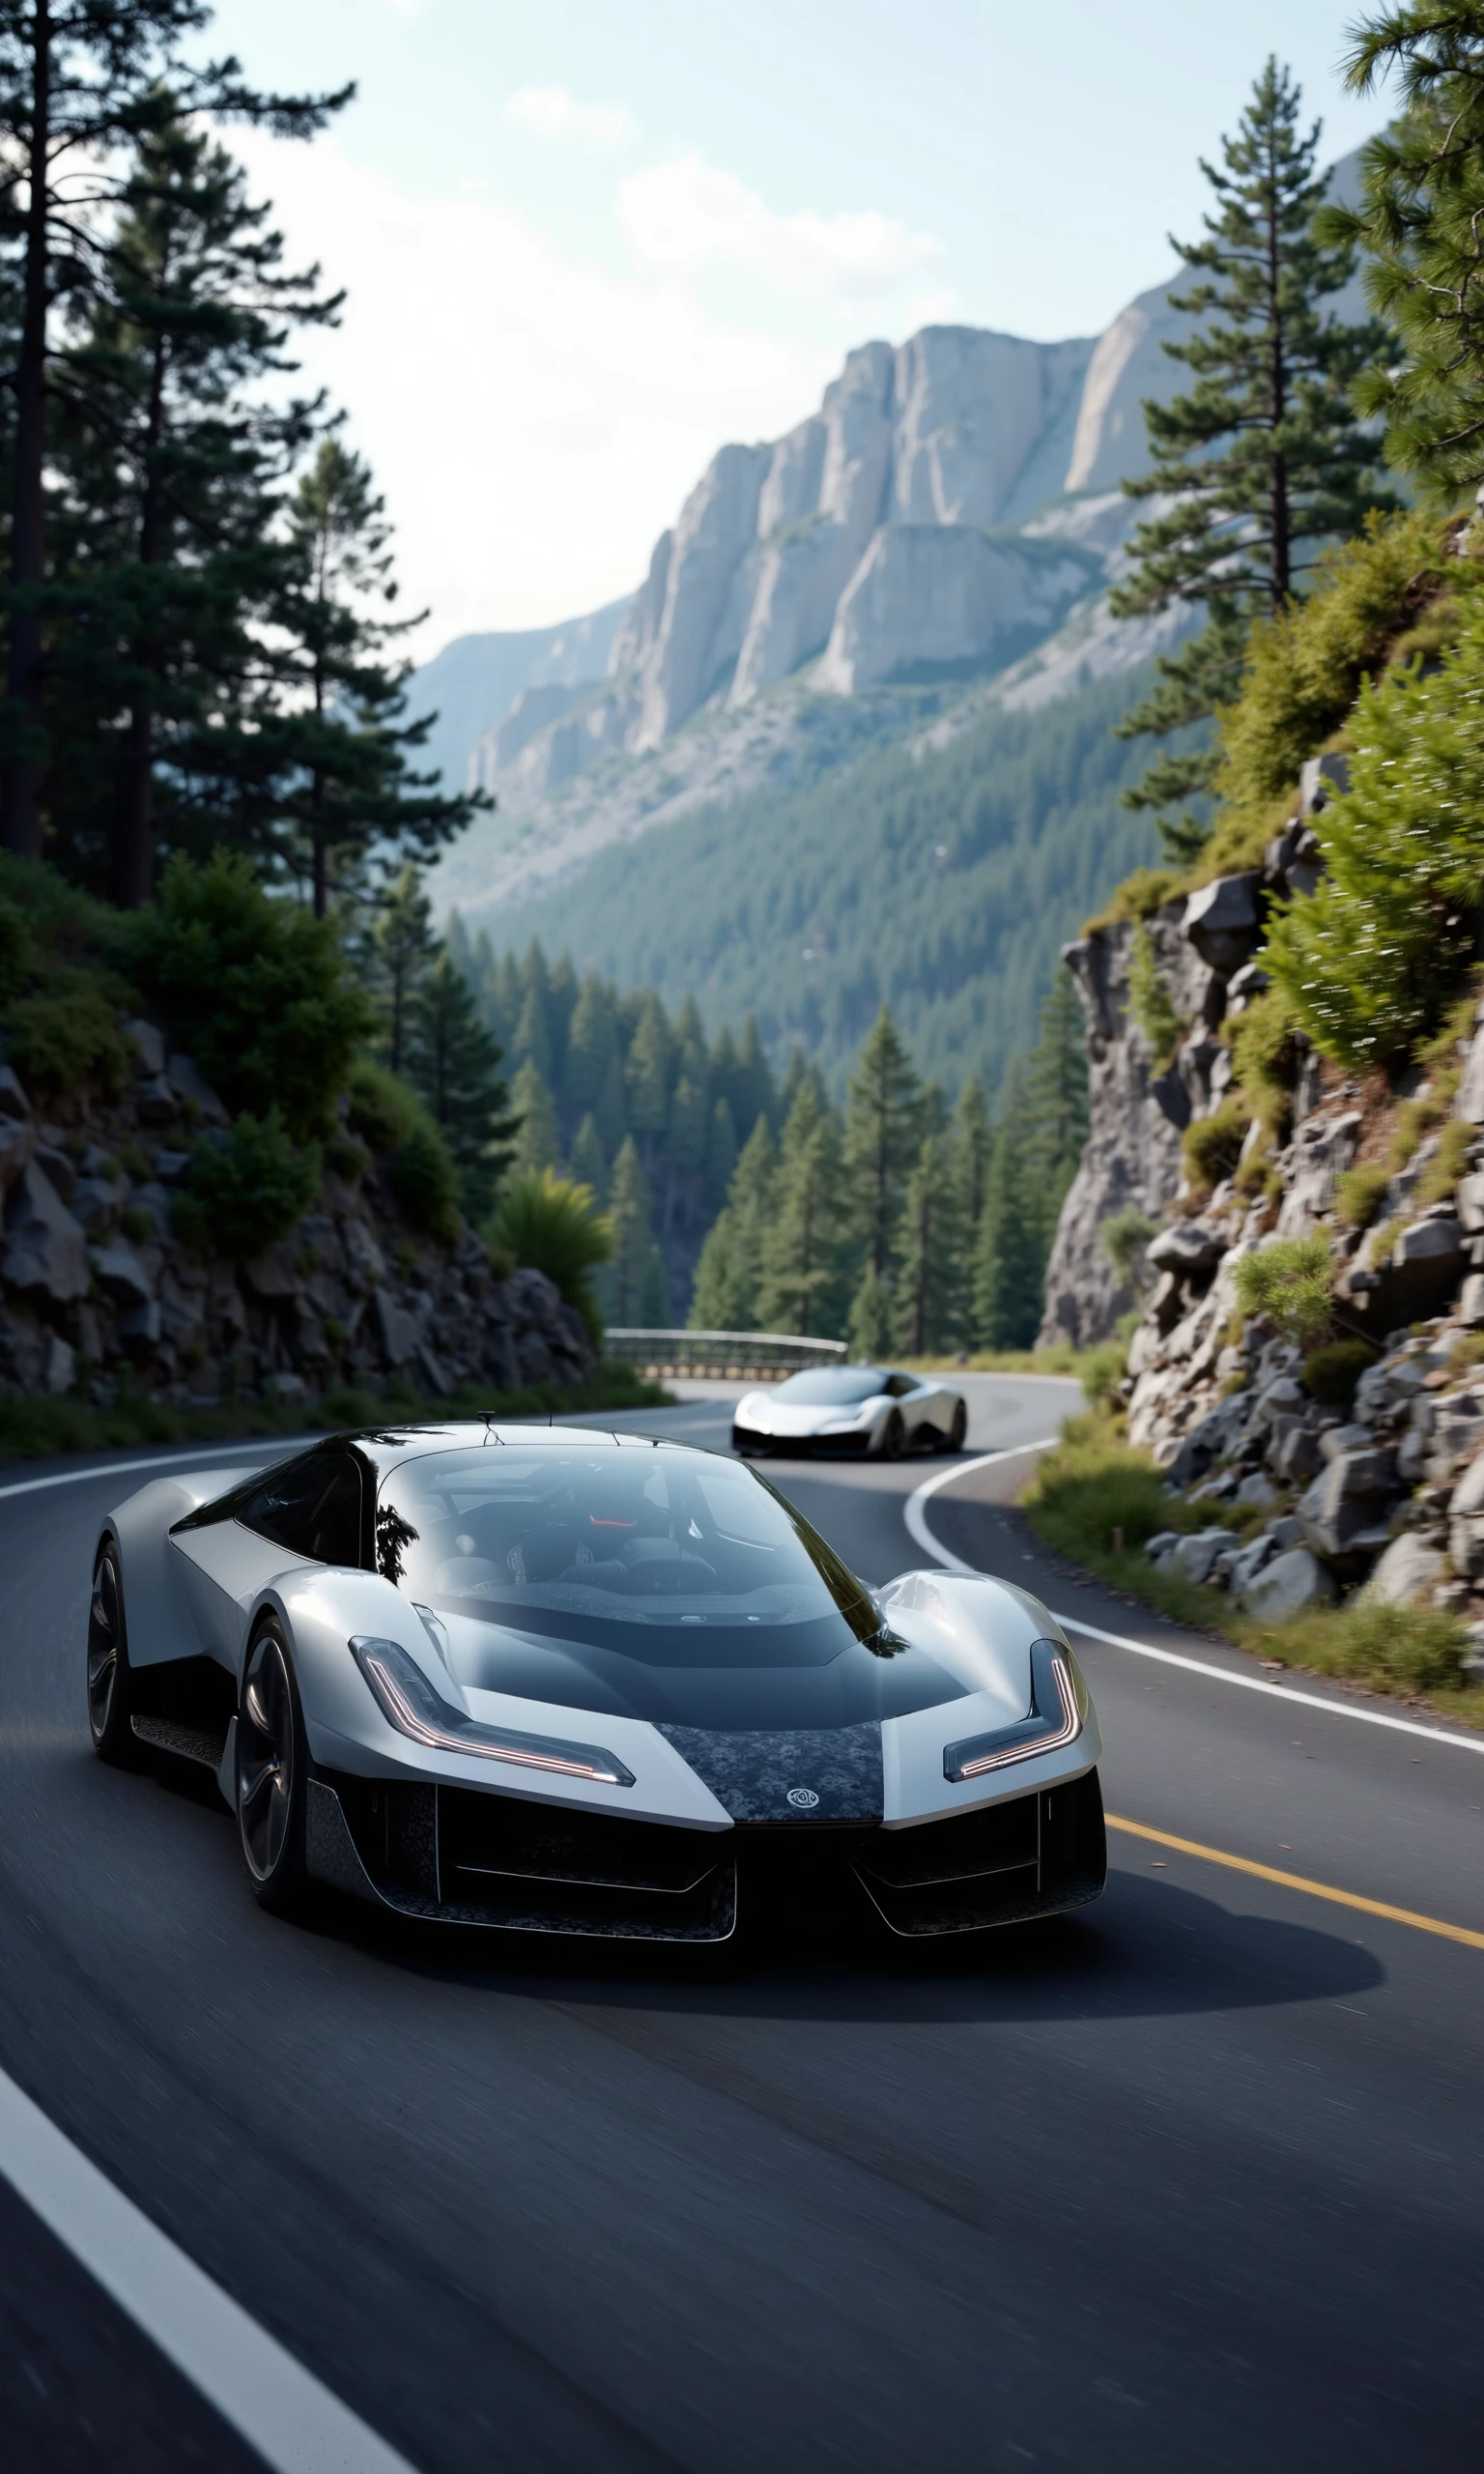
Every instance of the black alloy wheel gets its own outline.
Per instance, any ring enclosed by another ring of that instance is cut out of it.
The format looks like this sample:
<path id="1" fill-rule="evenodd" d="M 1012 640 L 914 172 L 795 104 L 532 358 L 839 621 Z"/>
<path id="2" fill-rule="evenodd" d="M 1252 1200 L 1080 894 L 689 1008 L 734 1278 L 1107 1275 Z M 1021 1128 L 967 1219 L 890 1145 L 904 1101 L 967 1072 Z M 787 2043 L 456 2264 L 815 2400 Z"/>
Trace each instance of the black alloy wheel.
<path id="1" fill-rule="evenodd" d="M 136 1766 L 141 1754 L 131 1727 L 131 1672 L 128 1656 L 122 1580 L 116 1544 L 106 1538 L 100 1548 L 94 1573 L 89 1611 L 86 1663 L 86 1686 L 90 1730 L 95 1749 L 102 1759 L 120 1767 Z"/>
<path id="2" fill-rule="evenodd" d="M 956 1402 L 948 1439 L 948 1449 L 955 1453 L 960 1453 L 964 1447 L 967 1429 L 967 1407 L 961 1398 Z"/>
<path id="3" fill-rule="evenodd" d="M 899 1409 L 894 1408 L 889 1417 L 884 1429 L 880 1449 L 882 1456 L 890 1460 L 898 1460 L 902 1456 L 906 1443 L 905 1425 Z"/>
<path id="4" fill-rule="evenodd" d="M 281 1913 L 295 1904 L 302 1888 L 306 1751 L 301 1717 L 287 1649 L 275 1620 L 262 1625 L 248 1651 L 236 1727 L 235 1759 L 236 1804 L 243 1854 L 254 1893 L 263 1907 Z"/>

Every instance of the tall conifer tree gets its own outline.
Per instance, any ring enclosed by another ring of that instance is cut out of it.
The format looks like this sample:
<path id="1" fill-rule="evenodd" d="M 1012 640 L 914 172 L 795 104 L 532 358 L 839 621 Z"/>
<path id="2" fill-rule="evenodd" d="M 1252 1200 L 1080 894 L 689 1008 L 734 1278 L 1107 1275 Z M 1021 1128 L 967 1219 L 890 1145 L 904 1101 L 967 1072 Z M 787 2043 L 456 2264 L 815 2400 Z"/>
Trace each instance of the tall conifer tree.
<path id="1" fill-rule="evenodd" d="M 905 1180 L 918 1149 L 920 1083 L 887 1007 L 883 1004 L 849 1079 L 845 1119 L 844 1159 L 856 1229 L 868 1268 L 882 1281 L 889 1283 L 894 1231 L 900 1209 Z"/>
<path id="2" fill-rule="evenodd" d="M 104 290 L 108 249 L 105 211 L 128 187 L 140 142 L 197 113 L 259 123 L 284 135 L 310 136 L 353 93 L 293 98 L 260 94 L 245 84 L 235 60 L 195 67 L 181 48 L 211 20 L 203 0 L 89 0 L 86 6 L 57 7 L 48 0 L 0 0 L 0 198 L 5 206 L 4 230 L 17 268 L 22 305 L 14 388 L 10 566 L 7 597 L 8 684 L 0 788 L 0 841 L 18 855 L 40 855 L 43 825 L 42 791 L 47 748 L 43 713 L 43 628 L 47 600 L 48 405 L 57 303 L 78 322 Z"/>
<path id="3" fill-rule="evenodd" d="M 1317 238 L 1315 219 L 1328 182 L 1314 172 L 1321 126 L 1300 129 L 1300 89 L 1270 56 L 1233 136 L 1222 140 L 1222 167 L 1201 163 L 1216 201 L 1199 243 L 1171 243 L 1198 280 L 1170 302 L 1199 321 L 1193 333 L 1163 348 L 1194 373 L 1194 388 L 1169 404 L 1144 403 L 1153 468 L 1124 487 L 1135 497 L 1168 500 L 1132 535 L 1132 573 L 1110 598 L 1117 616 L 1145 616 L 1184 605 L 1206 620 L 1193 642 L 1156 661 L 1157 685 L 1119 727 L 1124 736 L 1162 735 L 1206 719 L 1236 688 L 1249 618 L 1283 608 L 1327 539 L 1356 532 L 1369 507 L 1395 503 L 1376 478 L 1376 443 L 1360 424 L 1352 396 L 1354 382 L 1384 346 L 1378 324 L 1347 325 L 1325 307 L 1355 272 L 1355 246 Z M 1192 813 L 1167 811 L 1212 788 L 1217 758 L 1210 748 L 1158 758 L 1124 803 L 1158 812 L 1161 841 L 1171 855 L 1187 862 L 1208 831 Z"/>

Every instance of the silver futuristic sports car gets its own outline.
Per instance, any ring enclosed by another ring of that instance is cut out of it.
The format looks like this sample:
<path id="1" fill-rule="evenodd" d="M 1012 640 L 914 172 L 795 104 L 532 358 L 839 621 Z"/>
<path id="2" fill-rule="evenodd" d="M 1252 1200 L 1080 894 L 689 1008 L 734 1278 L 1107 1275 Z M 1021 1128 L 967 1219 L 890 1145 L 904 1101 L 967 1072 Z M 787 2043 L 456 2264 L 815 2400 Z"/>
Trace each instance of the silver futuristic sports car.
<path id="1" fill-rule="evenodd" d="M 864 1898 L 897 1935 L 943 1935 L 1050 1913 L 1096 1899 L 1106 1877 L 1098 1724 L 1078 1665 L 1056 1623 L 1032 1597 L 998 1581 L 919 1570 L 871 1594 L 763 1480 L 729 1457 L 625 1434 L 473 1424 L 361 1433 L 327 1442 L 264 1473 L 156 1479 L 107 1517 L 97 1550 L 88 1629 L 86 1695 L 96 1749 L 118 1764 L 169 1753 L 211 1766 L 235 1815 L 250 1885 L 266 1907 L 290 1908 L 309 1878 L 410 1915 L 499 1927 L 683 1942 L 727 1941 L 751 1880 Z"/>
<path id="2" fill-rule="evenodd" d="M 806 1368 L 770 1388 L 749 1391 L 737 1404 L 732 1424 L 732 1449 L 749 1456 L 770 1452 L 797 1454 L 818 1452 L 895 1458 L 910 1450 L 961 1451 L 967 1430 L 967 1409 L 962 1395 L 933 1378 L 873 1366 L 853 1365 Z"/>

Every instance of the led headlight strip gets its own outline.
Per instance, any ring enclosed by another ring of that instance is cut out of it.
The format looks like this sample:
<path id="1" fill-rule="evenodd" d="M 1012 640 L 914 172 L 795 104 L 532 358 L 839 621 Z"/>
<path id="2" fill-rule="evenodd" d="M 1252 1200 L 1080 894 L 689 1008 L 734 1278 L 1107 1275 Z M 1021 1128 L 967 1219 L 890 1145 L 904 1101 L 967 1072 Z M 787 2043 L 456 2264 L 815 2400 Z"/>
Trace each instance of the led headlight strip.
<path id="1" fill-rule="evenodd" d="M 1032 1699 L 1028 1717 L 1008 1727 L 944 1747 L 944 1775 L 952 1783 L 959 1783 L 1059 1749 L 1076 1739 L 1083 1726 L 1083 1711 L 1069 1653 L 1060 1645 L 1042 1639 L 1031 1645 Z"/>
<path id="2" fill-rule="evenodd" d="M 633 1787 L 635 1774 L 608 1749 L 482 1724 L 442 1699 L 415 1660 L 395 1642 L 357 1635 L 348 1644 L 384 1715 L 398 1732 L 427 1749 L 498 1762 L 609 1785 Z"/>

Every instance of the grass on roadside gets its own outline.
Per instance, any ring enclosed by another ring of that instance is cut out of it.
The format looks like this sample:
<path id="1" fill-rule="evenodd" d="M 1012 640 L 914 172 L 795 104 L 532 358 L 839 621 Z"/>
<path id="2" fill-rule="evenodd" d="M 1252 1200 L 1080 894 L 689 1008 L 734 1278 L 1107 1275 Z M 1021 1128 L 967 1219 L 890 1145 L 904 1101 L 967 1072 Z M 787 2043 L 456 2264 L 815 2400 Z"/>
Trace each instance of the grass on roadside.
<path id="1" fill-rule="evenodd" d="M 1024 1373 L 1045 1375 L 1083 1377 L 1090 1363 L 1101 1354 L 1100 1347 L 1079 1350 L 1065 1342 L 1042 1350 L 1000 1351 L 976 1351 L 962 1359 L 956 1355 L 907 1357 L 893 1361 L 908 1368 L 928 1372 Z"/>
<path id="2" fill-rule="evenodd" d="M 1462 1676 L 1460 1661 L 1469 1640 L 1461 1622 L 1443 1611 L 1426 1608 L 1369 1607 L 1353 1600 L 1306 1612 L 1281 1625 L 1264 1624 L 1241 1608 L 1228 1594 L 1153 1568 L 1143 1550 L 1148 1539 L 1161 1531 L 1241 1525 L 1225 1506 L 1168 1495 L 1149 1454 L 1129 1446 L 1112 1415 L 1095 1412 L 1068 1423 L 1060 1444 L 1042 1456 L 1020 1502 L 1034 1530 L 1055 1551 L 1171 1619 L 1220 1634 L 1264 1659 L 1363 1684 L 1375 1690 L 1410 1698 L 1424 1696 L 1441 1711 L 1484 1727 L 1484 1688 Z"/>
<path id="3" fill-rule="evenodd" d="M 279 1402 L 271 1397 L 191 1407 L 125 1396 L 107 1409 L 97 1409 L 72 1397 L 45 1398 L 0 1393 L 0 1462 L 113 1449 L 353 1429 L 385 1423 L 389 1416 L 410 1421 L 442 1421 L 473 1416 L 515 1418 L 667 1405 L 672 1395 L 619 1363 L 603 1361 L 588 1383 L 572 1391 L 549 1383 L 506 1394 L 469 1386 L 432 1399 L 393 1377 L 382 1394 L 343 1387 L 305 1402 Z"/>

